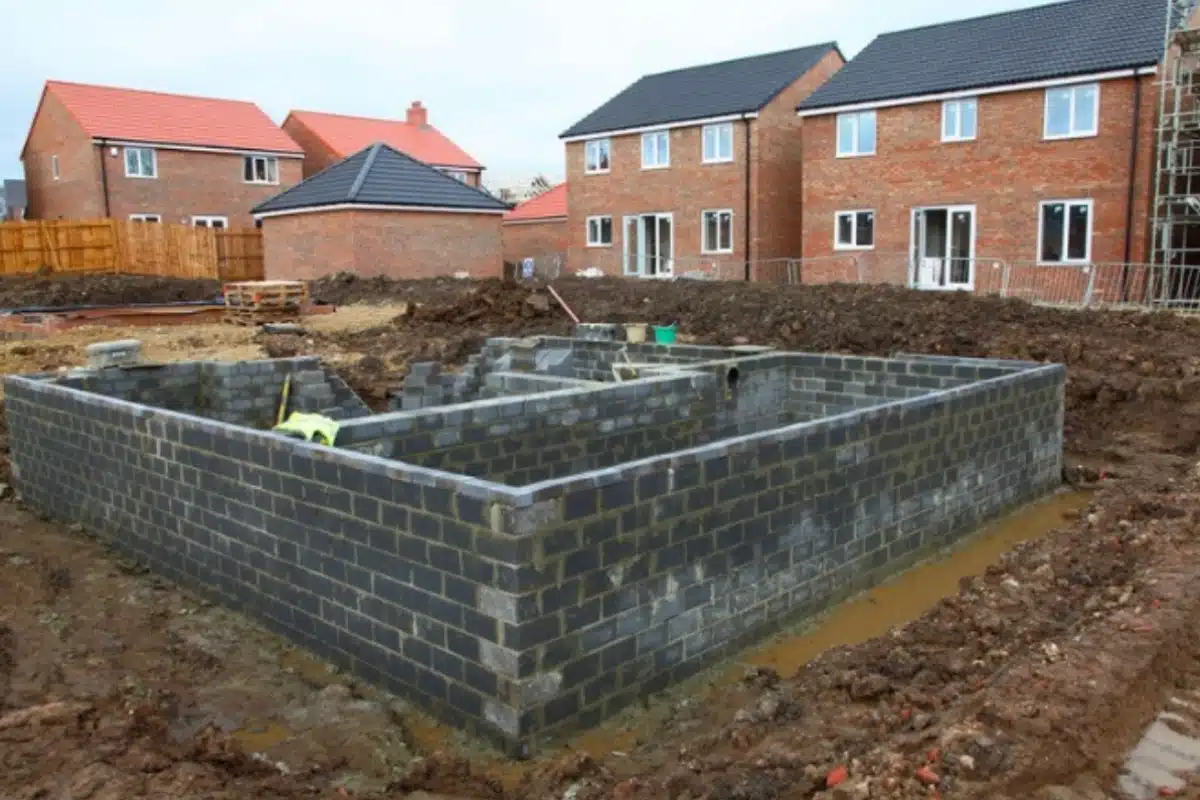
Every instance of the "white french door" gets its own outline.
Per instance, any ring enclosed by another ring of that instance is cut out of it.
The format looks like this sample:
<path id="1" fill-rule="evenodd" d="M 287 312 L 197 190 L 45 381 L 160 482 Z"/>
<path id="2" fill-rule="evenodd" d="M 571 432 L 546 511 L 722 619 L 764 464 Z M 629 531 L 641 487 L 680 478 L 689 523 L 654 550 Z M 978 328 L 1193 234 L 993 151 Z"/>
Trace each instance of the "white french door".
<path id="1" fill-rule="evenodd" d="M 914 208 L 912 214 L 913 224 L 911 246 L 912 259 L 911 283 L 914 288 L 929 290 L 973 290 L 975 281 L 976 208 L 971 205 Z"/>
<path id="2" fill-rule="evenodd" d="M 623 221 L 623 267 L 626 275 L 645 277 L 670 277 L 673 273 L 673 216 L 669 211 L 626 216 Z"/>

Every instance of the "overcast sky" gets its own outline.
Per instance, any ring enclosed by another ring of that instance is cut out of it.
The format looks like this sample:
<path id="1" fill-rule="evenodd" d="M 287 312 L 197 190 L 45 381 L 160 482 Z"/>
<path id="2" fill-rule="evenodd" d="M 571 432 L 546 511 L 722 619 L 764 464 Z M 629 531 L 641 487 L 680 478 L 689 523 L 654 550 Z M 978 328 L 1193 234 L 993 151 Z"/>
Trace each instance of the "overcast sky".
<path id="1" fill-rule="evenodd" d="M 19 154 L 44 81 L 53 79 L 252 100 L 280 123 L 290 108 L 400 118 L 411 99 L 425 102 L 431 122 L 487 166 L 485 181 L 493 187 L 525 182 L 538 172 L 556 180 L 563 176 L 563 148 L 556 135 L 642 74 L 836 39 L 849 59 L 879 32 L 1041 4 L 1041 0 L 973 0 L 955 5 L 944 0 L 605 0 L 593 3 L 552 0 L 212 0 L 201 3 L 157 0 L 0 0 L 6 66 L 0 82 L 0 177 L 22 177 Z"/>

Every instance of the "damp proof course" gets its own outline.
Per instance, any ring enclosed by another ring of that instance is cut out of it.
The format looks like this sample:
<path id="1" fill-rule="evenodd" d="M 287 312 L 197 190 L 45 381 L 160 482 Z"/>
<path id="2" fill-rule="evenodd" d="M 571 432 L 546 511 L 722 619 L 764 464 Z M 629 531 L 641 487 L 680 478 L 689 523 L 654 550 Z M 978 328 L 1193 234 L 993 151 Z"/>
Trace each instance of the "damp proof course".
<path id="1" fill-rule="evenodd" d="M 386 688 L 522 757 L 550 738 L 598 722 L 803 617 L 823 610 L 973 533 L 981 524 L 1047 494 L 1061 483 L 1065 367 L 1057 365 L 910 355 L 876 358 L 572 338 L 490 339 L 464 369 L 449 376 L 432 364 L 415 365 L 389 413 L 371 415 L 343 382 L 313 359 L 133 366 L 6 378 L 6 405 L 15 481 L 24 501 L 54 517 L 85 526 L 150 568 L 245 612 L 336 665 Z M 341 420 L 334 447 L 310 444 L 268 431 L 287 375 L 298 403 Z"/>

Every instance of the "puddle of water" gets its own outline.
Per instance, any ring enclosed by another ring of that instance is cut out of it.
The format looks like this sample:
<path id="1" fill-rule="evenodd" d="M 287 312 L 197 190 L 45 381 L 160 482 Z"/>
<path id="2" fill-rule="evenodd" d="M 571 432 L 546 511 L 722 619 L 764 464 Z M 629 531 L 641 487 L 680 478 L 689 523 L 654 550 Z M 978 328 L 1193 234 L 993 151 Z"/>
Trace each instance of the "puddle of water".
<path id="1" fill-rule="evenodd" d="M 834 647 L 856 644 L 887 633 L 892 628 L 920 617 L 941 599 L 957 593 L 960 578 L 980 574 L 1018 543 L 1037 538 L 1062 525 L 1067 517 L 1086 508 L 1091 498 L 1091 492 L 1062 492 L 985 526 L 961 547 L 938 559 L 915 567 L 841 605 L 801 630 L 788 632 L 735 658 L 736 666 L 707 676 L 708 689 L 719 691 L 743 677 L 745 664 L 773 668 L 783 676 L 790 676 L 822 652 Z M 654 736 L 663 718 L 652 710 L 610 720 L 596 728 L 575 734 L 570 740 L 570 749 L 598 758 L 613 752 L 628 752 L 640 741 Z M 492 761 L 486 770 L 511 789 L 534 764 L 561 755 L 562 748 L 548 748 L 533 762 Z M 414 743 L 425 753 L 444 747 L 448 732 L 441 726 L 428 726 L 413 732 Z M 695 689 L 706 677 L 692 680 L 680 693 L 702 703 L 704 689 Z"/>
<path id="2" fill-rule="evenodd" d="M 941 558 L 918 566 L 840 605 L 799 635 L 793 632 L 748 652 L 737 660 L 743 664 L 774 668 L 781 676 L 790 676 L 822 652 L 835 647 L 856 644 L 885 634 L 892 628 L 918 618 L 944 598 L 958 593 L 960 578 L 981 574 L 1004 554 L 1021 542 L 1039 537 L 1064 524 L 1064 517 L 1085 508 L 1092 498 L 1089 492 L 1063 492 L 985 526 L 962 547 Z"/>
<path id="3" fill-rule="evenodd" d="M 294 733 L 285 726 L 275 723 L 268 723 L 259 724 L 251 723 L 229 733 L 230 738 L 246 753 L 262 753 L 290 738 Z"/>

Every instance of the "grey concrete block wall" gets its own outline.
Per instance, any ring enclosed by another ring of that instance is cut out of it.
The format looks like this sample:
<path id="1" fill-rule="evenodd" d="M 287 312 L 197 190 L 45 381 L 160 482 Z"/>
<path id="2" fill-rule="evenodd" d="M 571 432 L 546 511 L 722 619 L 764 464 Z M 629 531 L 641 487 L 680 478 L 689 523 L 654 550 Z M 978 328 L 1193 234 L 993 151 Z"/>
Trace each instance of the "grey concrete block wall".
<path id="1" fill-rule="evenodd" d="M 462 429 L 479 414 L 491 424 L 558 414 L 562 431 L 562 415 L 602 399 L 649 402 L 676 387 L 683 396 L 710 393 L 708 434 L 723 437 L 668 451 L 637 450 L 642 457 L 564 477 L 508 485 L 356 451 L 310 445 L 263 431 L 91 393 L 79 382 L 11 377 L 5 383 L 15 484 L 26 501 L 59 518 L 82 522 L 158 572 L 187 583 L 257 617 L 316 653 L 522 755 L 543 736 L 590 724 L 686 676 L 798 615 L 818 610 L 974 530 L 980 523 L 1052 490 L 1061 472 L 1064 371 L 1062 367 L 917 357 L 883 361 L 781 353 L 745 358 L 723 352 L 717 361 L 691 363 L 687 371 L 595 390 L 577 389 L 346 421 L 342 427 L 365 448 L 399 437 Z M 779 405 L 821 401 L 803 397 L 816 378 L 847 396 L 826 406 L 838 415 L 787 425 Z M 866 392 L 873 385 L 917 395 L 895 399 Z"/>

